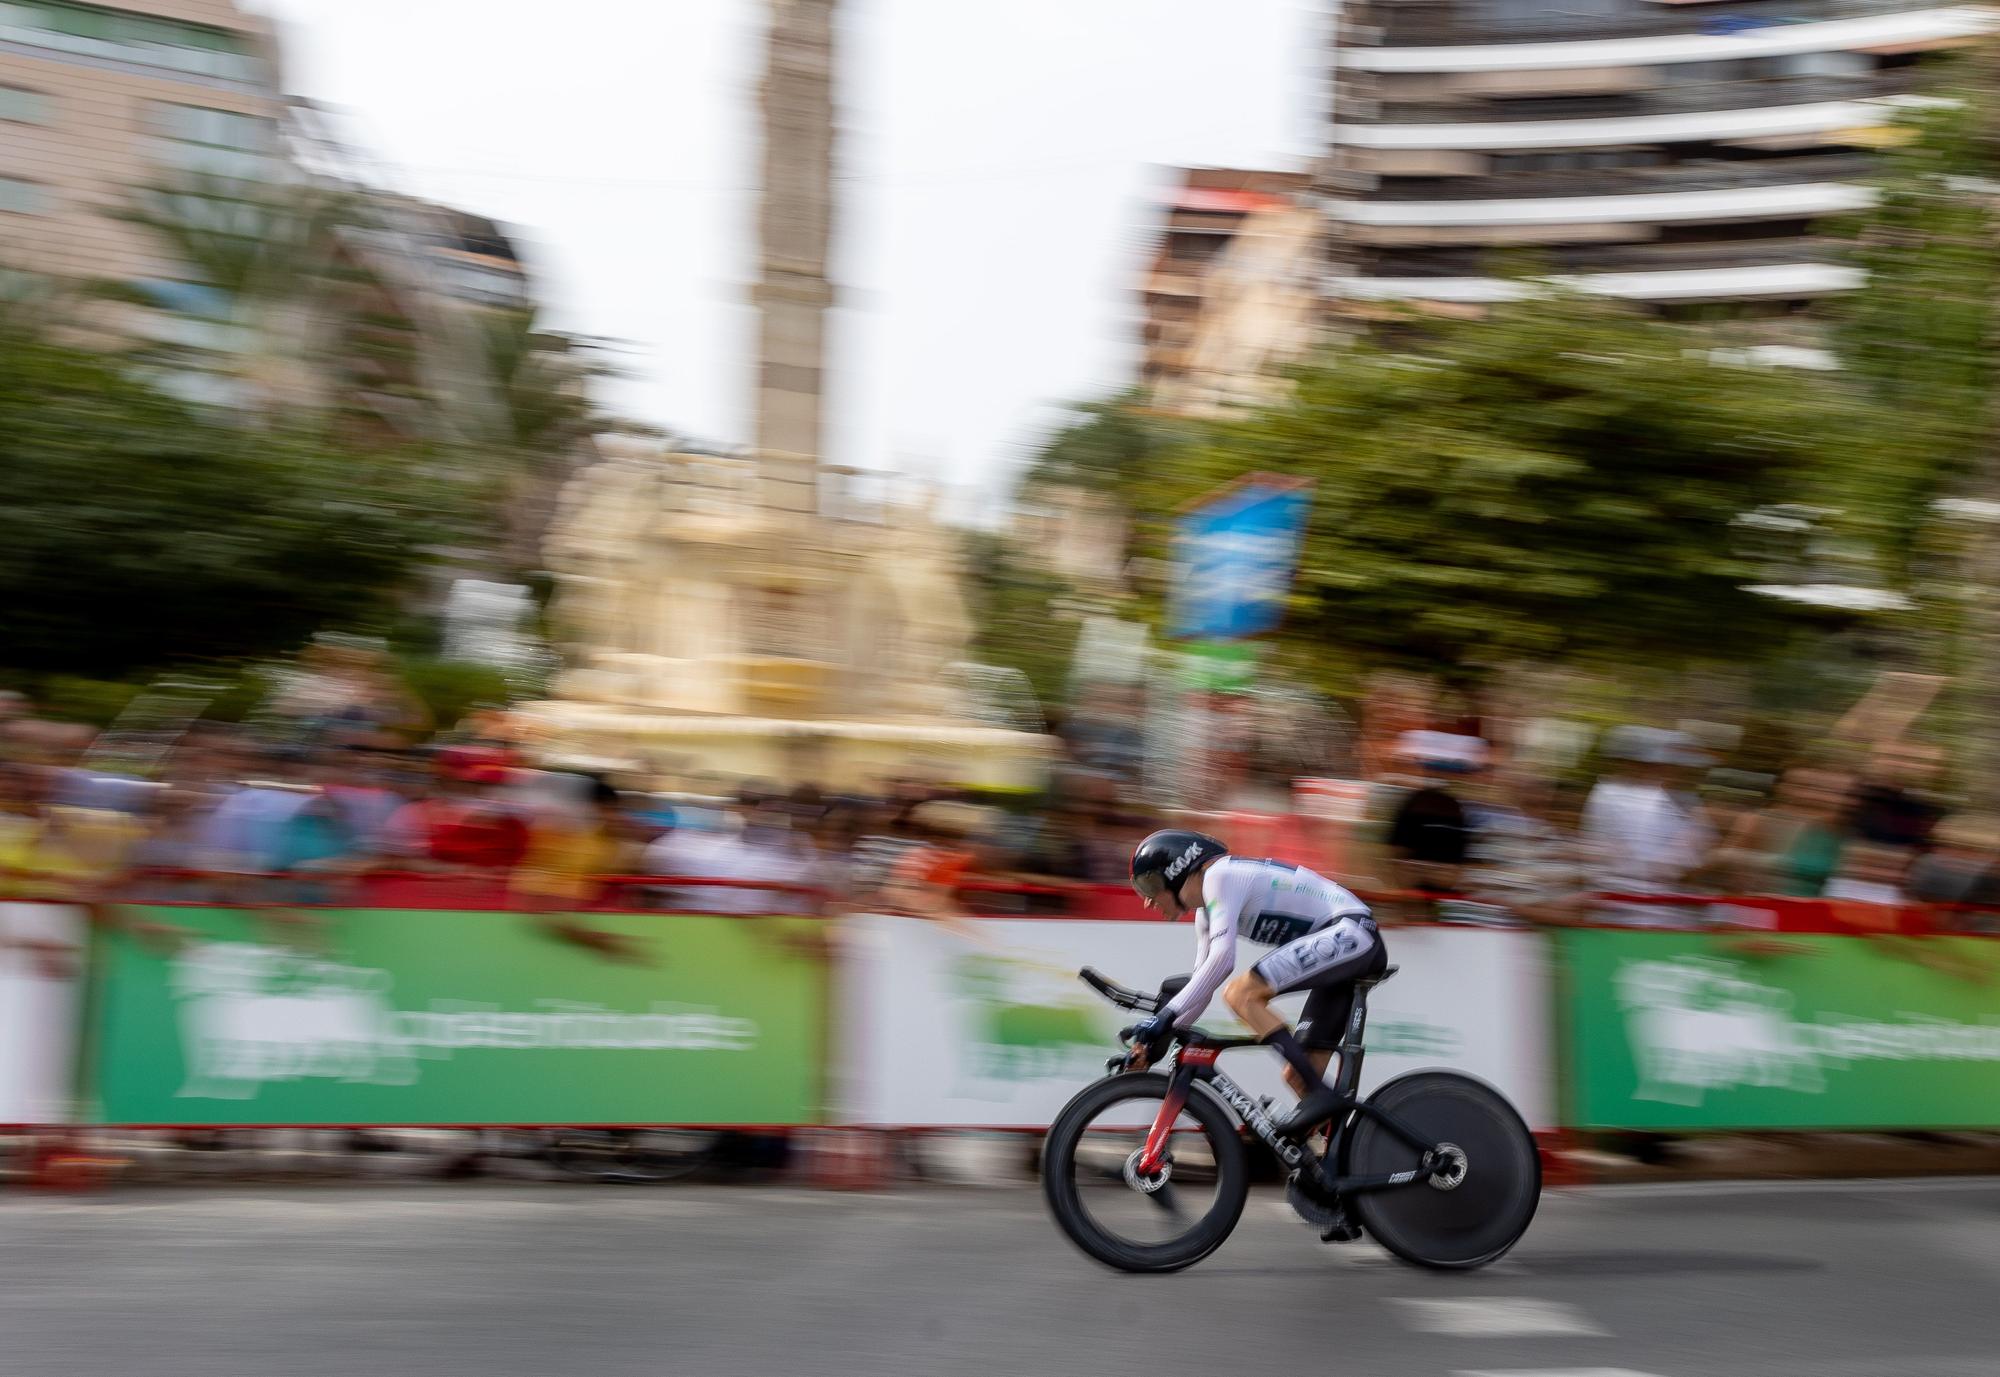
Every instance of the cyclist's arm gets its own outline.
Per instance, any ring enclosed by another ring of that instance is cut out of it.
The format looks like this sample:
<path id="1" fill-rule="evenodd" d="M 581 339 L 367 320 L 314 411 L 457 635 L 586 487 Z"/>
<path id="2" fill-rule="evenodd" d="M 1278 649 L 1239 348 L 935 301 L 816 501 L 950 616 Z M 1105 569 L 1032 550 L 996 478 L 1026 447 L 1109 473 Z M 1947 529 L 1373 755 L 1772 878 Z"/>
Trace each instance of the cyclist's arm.
<path id="1" fill-rule="evenodd" d="M 1235 969 L 1238 904 L 1233 896 L 1218 896 L 1205 902 L 1206 926 L 1203 938 L 1198 945 L 1197 962 L 1188 984 L 1169 1004 L 1166 1010 L 1177 1027 L 1188 1027 L 1202 1014 L 1213 997 Z"/>

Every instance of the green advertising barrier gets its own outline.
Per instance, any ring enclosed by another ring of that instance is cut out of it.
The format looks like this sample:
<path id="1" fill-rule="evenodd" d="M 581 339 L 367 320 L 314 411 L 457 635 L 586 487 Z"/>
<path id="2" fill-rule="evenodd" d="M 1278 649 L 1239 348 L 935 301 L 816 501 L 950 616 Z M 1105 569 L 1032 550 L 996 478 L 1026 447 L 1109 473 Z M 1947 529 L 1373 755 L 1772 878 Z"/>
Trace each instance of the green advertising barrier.
<path id="1" fill-rule="evenodd" d="M 1921 938 L 1928 962 L 1915 961 L 1912 945 L 1841 936 L 1787 936 L 1771 944 L 1771 954 L 1749 955 L 1740 938 L 1696 934 L 1578 930 L 1560 935 L 1570 1124 L 1574 1127 L 1668 1130 L 1880 1128 L 1986 1128 L 2000 1126 L 2000 942 L 1976 938 Z"/>
<path id="2" fill-rule="evenodd" d="M 828 977 L 816 919 L 591 914 L 584 923 L 624 940 L 631 959 L 615 959 L 552 935 L 530 914 L 407 910 L 320 910 L 310 939 L 288 943 L 243 910 L 174 907 L 127 909 L 136 918 L 185 929 L 192 936 L 168 952 L 118 932 L 98 946 L 87 1067 L 101 1122 L 118 1124 L 806 1124 L 822 1118 Z"/>

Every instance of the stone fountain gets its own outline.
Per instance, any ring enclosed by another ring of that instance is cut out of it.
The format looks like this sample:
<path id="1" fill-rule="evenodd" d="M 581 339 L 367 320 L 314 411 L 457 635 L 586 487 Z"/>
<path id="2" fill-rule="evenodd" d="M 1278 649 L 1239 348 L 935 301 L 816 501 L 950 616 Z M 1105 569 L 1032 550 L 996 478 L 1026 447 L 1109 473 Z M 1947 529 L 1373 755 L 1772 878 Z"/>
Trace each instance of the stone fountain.
<path id="1" fill-rule="evenodd" d="M 962 598 L 958 543 L 930 502 L 854 501 L 859 474 L 820 463 L 824 320 L 834 294 L 825 273 L 832 204 L 834 0 L 774 0 L 760 104 L 765 134 L 760 224 L 758 448 L 748 457 L 682 453 L 633 439 L 600 440 L 601 458 L 567 484 L 544 553 L 558 580 L 552 615 L 568 669 L 556 679 L 554 698 L 521 710 L 547 755 L 642 771 L 662 783 L 698 775 L 808 781 L 831 787 L 860 787 L 910 772 L 958 782 L 1017 786 L 1032 783 L 1050 744 L 1035 722 L 985 720 L 961 688 L 970 628 Z"/>

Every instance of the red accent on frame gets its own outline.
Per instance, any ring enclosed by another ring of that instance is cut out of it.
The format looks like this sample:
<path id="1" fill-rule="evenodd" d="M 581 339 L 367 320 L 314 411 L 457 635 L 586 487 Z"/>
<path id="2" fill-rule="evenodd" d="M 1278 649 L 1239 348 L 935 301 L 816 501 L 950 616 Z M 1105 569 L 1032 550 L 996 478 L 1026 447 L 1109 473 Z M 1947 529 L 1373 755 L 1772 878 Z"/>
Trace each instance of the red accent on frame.
<path id="1" fill-rule="evenodd" d="M 1178 1086 L 1168 1091 L 1148 1136 L 1136 1169 L 1149 1176 L 1160 1169 L 1172 1126 L 1186 1102 L 1187 1089 Z"/>

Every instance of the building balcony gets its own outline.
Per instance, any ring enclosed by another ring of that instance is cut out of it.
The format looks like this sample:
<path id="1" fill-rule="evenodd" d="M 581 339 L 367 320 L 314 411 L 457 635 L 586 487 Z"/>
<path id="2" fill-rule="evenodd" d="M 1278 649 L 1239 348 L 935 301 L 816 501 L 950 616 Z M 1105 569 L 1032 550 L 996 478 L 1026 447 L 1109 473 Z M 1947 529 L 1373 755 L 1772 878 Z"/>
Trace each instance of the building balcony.
<path id="1" fill-rule="evenodd" d="M 1334 59 L 1341 70 L 1382 73 L 1438 73 L 1638 67 L 1697 62 L 1720 62 L 1821 52 L 1895 53 L 1950 47 L 1971 41 L 1994 29 L 1997 12 L 1985 6 L 1951 6 L 1886 12 L 1805 22 L 1781 22 L 1729 33 L 1688 33 L 1689 16 L 1671 14 L 1673 31 L 1642 36 L 1593 38 L 1565 41 L 1520 41 L 1529 35 L 1509 27 L 1510 41 L 1467 43 L 1459 39 L 1434 45 L 1374 46 L 1350 40 Z M 1574 33 L 1604 21 L 1566 18 L 1553 32 Z M 1798 15 L 1800 7 L 1788 6 L 1782 13 Z"/>
<path id="2" fill-rule="evenodd" d="M 1500 14 L 1465 0 L 1367 0 L 1365 9 L 1357 5 L 1353 11 L 1377 46 L 1388 48 L 1493 45 L 1539 41 L 1658 37 L 1695 32 L 1728 35 L 1780 24 L 1791 25 L 1896 15 L 1938 5 L 1910 0 L 1734 0 L 1727 6 L 1690 5 L 1676 0 L 1629 0 L 1615 13 L 1554 12 L 1545 10 Z M 1352 42 L 1356 36 L 1352 28 L 1343 36 Z"/>
<path id="3" fill-rule="evenodd" d="M 1757 299 L 1807 299 L 1854 290 L 1863 284 L 1863 275 L 1858 268 L 1832 263 L 1783 263 L 1751 266 L 1570 274 L 1550 279 L 1555 284 L 1594 295 L 1648 303 L 1721 302 Z M 1503 303 L 1532 294 L 1534 284 L 1496 277 L 1383 277 L 1354 275 L 1333 277 L 1326 282 L 1327 295 L 1340 300 L 1383 302 L 1431 302 L 1474 305 Z"/>
<path id="4" fill-rule="evenodd" d="M 1623 237 L 1606 240 L 1584 239 L 1536 250 L 1535 270 L 1553 273 L 1639 273 L 1674 270 L 1750 268 L 1778 264 L 1845 264 L 1852 246 L 1812 234 L 1806 221 L 1750 228 L 1688 228 L 1633 226 Z M 1474 241 L 1443 245 L 1353 246 L 1341 270 L 1357 276 L 1412 279 L 1473 277 L 1493 273 L 1496 257 L 1510 248 Z"/>
<path id="5" fill-rule="evenodd" d="M 1418 201 L 1338 201 L 1327 206 L 1330 217 L 1338 223 L 1374 227 L 1544 226 L 1646 223 L 1650 224 L 1809 219 L 1861 210 L 1874 203 L 1876 195 L 1872 188 L 1836 182 L 1593 196 L 1558 196 L 1505 199 Z"/>
<path id="6" fill-rule="evenodd" d="M 1860 182 L 1877 167 L 1868 152 L 1853 151 L 1739 158 L 1696 157 L 1682 162 L 1638 161 L 1625 165 L 1598 163 L 1606 154 L 1578 155 L 1579 167 L 1539 165 L 1567 160 L 1563 154 L 1530 155 L 1520 160 L 1530 166 L 1507 166 L 1512 160 L 1498 160 L 1478 176 L 1384 177 L 1367 190 L 1365 199 L 1372 204 L 1530 199 L 1545 197 L 1576 198 L 1764 188 L 1834 182 Z"/>
<path id="7" fill-rule="evenodd" d="M 1403 101 L 1386 92 L 1367 118 L 1363 112 L 1372 108 L 1364 101 L 1348 101 L 1344 124 L 1438 124 L 1539 122 L 1569 119 L 1649 116 L 1893 98 L 1911 91 L 1911 74 L 1905 71 L 1891 70 L 1847 75 L 1766 76 L 1702 82 L 1661 79 L 1611 94 L 1551 97 L 1472 92 L 1454 99 Z"/>
<path id="8" fill-rule="evenodd" d="M 1462 123 L 1335 124 L 1330 137 L 1335 147 L 1396 151 L 1516 151 L 1559 148 L 1640 147 L 1679 142 L 1740 142 L 1818 138 L 1837 144 L 1851 131 L 1887 130 L 1905 111 L 1924 106 L 1925 98 L 1910 96 L 1876 100 L 1842 101 L 1611 118 Z"/>

